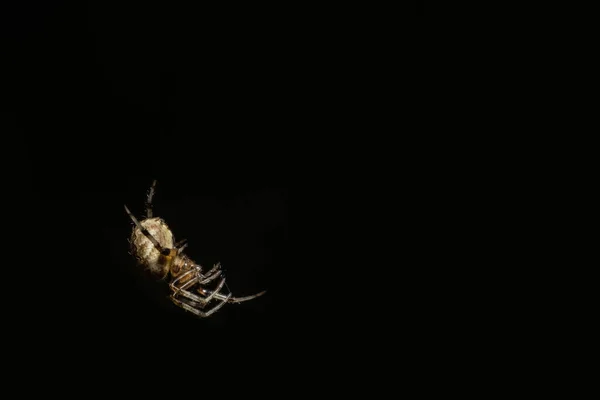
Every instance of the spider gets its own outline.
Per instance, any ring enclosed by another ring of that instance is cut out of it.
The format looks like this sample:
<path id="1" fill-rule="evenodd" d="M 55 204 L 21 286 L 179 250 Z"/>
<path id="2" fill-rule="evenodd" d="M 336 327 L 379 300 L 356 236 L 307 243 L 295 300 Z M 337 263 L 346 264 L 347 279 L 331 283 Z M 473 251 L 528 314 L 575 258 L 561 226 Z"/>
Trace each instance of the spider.
<path id="1" fill-rule="evenodd" d="M 138 263 L 145 267 L 155 277 L 165 280 L 170 276 L 169 286 L 171 291 L 169 298 L 176 305 L 200 317 L 208 317 L 217 311 L 227 303 L 238 303 L 250 300 L 263 295 L 266 291 L 245 297 L 232 297 L 232 293 L 224 294 L 220 291 L 227 285 L 219 263 L 215 264 L 209 271 L 204 272 L 202 267 L 185 255 L 183 251 L 187 244 L 185 239 L 175 243 L 173 234 L 163 219 L 153 216 L 152 199 L 154 195 L 157 180 L 154 180 L 147 197 L 146 205 L 146 218 L 139 222 L 125 204 L 125 210 L 135 225 L 130 238 L 131 254 L 135 256 Z M 220 277 L 214 290 L 208 289 L 206 285 Z M 215 305 L 211 308 L 207 305 L 213 300 Z"/>

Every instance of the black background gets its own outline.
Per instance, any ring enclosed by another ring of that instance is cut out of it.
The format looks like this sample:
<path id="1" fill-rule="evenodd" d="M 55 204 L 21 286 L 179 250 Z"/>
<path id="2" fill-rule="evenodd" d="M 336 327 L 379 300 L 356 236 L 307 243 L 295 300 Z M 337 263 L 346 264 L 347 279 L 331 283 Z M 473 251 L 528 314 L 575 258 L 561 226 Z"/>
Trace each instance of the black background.
<path id="1" fill-rule="evenodd" d="M 6 276 L 7 314 L 18 318 L 12 331 L 38 352 L 85 361 L 109 358 L 117 364 L 144 359 L 195 362 L 211 370 L 221 361 L 233 368 L 259 362 L 268 366 L 270 357 L 276 357 L 285 317 L 279 277 L 288 267 L 288 239 L 289 153 L 300 125 L 297 108 L 297 68 L 290 69 L 292 37 L 282 32 L 284 21 L 272 21 L 258 10 L 199 8 L 149 4 L 112 4 L 104 2 L 26 2 L 7 6 L 2 15 L 5 72 L 2 119 L 5 220 L 12 231 L 11 252 L 14 275 Z M 199 319 L 169 303 L 167 283 L 153 281 L 138 269 L 128 251 L 132 225 L 122 206 L 126 204 L 140 218 L 144 211 L 144 199 L 153 179 L 158 179 L 154 214 L 165 219 L 177 239 L 188 238 L 187 255 L 206 267 L 221 261 L 233 295 L 243 296 L 267 289 L 266 295 L 247 303 L 226 306 L 208 319 Z"/>
<path id="2" fill-rule="evenodd" d="M 20 354 L 12 369 L 52 371 L 59 360 L 93 378 L 86 368 L 107 362 L 102 378 L 117 370 L 144 375 L 140 386 L 177 384 L 176 389 L 222 388 L 199 374 L 250 376 L 254 383 L 237 387 L 234 378 L 226 389 L 269 394 L 282 377 L 302 382 L 285 388 L 293 393 L 332 380 L 341 363 L 349 370 L 360 356 L 389 354 L 373 349 L 390 330 L 376 324 L 402 323 L 402 309 L 393 310 L 388 318 L 376 318 L 385 294 L 396 296 L 398 283 L 388 272 L 402 271 L 398 235 L 393 231 L 371 251 L 367 246 L 381 230 L 359 227 L 373 222 L 395 227 L 381 211 L 379 175 L 395 170 L 384 164 L 396 161 L 396 148 L 377 138 L 377 149 L 365 146 L 374 133 L 392 131 L 379 125 L 382 113 L 396 106 L 377 91 L 389 92 L 383 69 L 394 67 L 390 60 L 408 51 L 388 43 L 395 25 L 380 24 L 369 16 L 358 18 L 349 9 L 293 6 L 168 5 L 163 3 L 53 2 L 3 4 L 2 20 L 4 63 L 2 125 L 3 215 L 8 247 L 4 255 L 5 334 L 18 339 Z M 244 296 L 267 288 L 266 296 L 238 305 L 228 305 L 208 319 L 199 319 L 169 303 L 167 286 L 142 274 L 127 251 L 132 225 L 123 209 L 125 203 L 138 217 L 144 213 L 144 199 L 153 179 L 158 181 L 154 212 L 168 223 L 177 239 L 189 239 L 188 255 L 205 267 L 221 261 L 233 295 Z M 292 253 L 289 234 L 291 181 L 304 176 L 304 188 L 293 195 L 306 232 L 297 235 Z M 397 191 L 406 184 L 395 175 L 383 185 Z M 371 258 L 384 249 L 392 249 L 394 257 L 377 262 Z M 375 363 L 367 363 L 352 372 L 361 373 Z M 414 78 L 394 71 L 394 75 L 408 81 Z M 394 154 L 381 156 L 381 146 Z M 345 192 L 334 193 L 350 180 Z"/>

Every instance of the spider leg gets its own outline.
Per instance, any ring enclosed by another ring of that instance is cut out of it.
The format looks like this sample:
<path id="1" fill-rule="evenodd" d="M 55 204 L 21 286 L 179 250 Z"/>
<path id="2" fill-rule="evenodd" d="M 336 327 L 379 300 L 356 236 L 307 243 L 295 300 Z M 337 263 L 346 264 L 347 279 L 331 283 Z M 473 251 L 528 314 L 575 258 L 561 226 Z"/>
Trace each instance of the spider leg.
<path id="1" fill-rule="evenodd" d="M 207 272 L 206 275 L 204 275 L 200 273 L 199 274 L 201 278 L 205 279 L 201 281 L 198 284 L 203 285 L 213 280 L 220 275 L 221 275 L 222 271 L 217 271 L 220 267 L 220 263 L 218 263 L 214 265 L 212 269 Z"/>
<path id="2" fill-rule="evenodd" d="M 183 239 L 179 241 L 173 246 L 177 249 L 177 254 L 181 254 L 186 247 L 188 246 L 187 239 Z"/>
<path id="3" fill-rule="evenodd" d="M 224 295 L 220 293 L 216 293 L 214 297 L 219 300 L 223 300 L 227 299 L 228 304 L 229 303 L 239 303 L 254 299 L 263 295 L 267 292 L 265 290 L 255 294 L 243 297 L 236 297 L 224 296 Z M 211 293 L 211 291 L 206 289 L 201 289 L 202 291 L 207 293 Z"/>
<path id="4" fill-rule="evenodd" d="M 169 286 L 172 291 L 170 298 L 175 299 L 179 295 L 183 296 L 190 304 L 191 302 L 193 306 L 201 309 L 204 308 L 205 304 L 200 302 L 202 299 L 192 294 L 185 289 L 196 284 L 199 278 L 197 275 L 191 279 L 180 286 L 176 285 L 177 281 L 195 272 L 194 270 L 190 270 L 176 279 L 171 282 Z"/>
<path id="5" fill-rule="evenodd" d="M 186 272 L 173 280 L 170 285 L 171 289 L 176 293 L 181 290 L 186 289 L 191 286 L 197 282 L 202 285 L 207 283 L 213 280 L 221 274 L 221 271 L 217 271 L 211 275 L 211 273 L 217 269 L 218 265 L 216 265 L 205 275 L 201 274 L 198 270 L 192 269 Z M 186 277 L 193 273 L 197 273 L 197 275 L 188 281 L 185 282 L 182 286 L 178 286 L 177 283 L 182 280 Z M 204 280 L 199 281 L 200 277 Z"/>
<path id="6" fill-rule="evenodd" d="M 154 237 L 149 233 L 147 229 L 143 227 L 137 219 L 130 211 L 125 204 L 125 209 L 127 213 L 132 220 L 140 231 L 152 242 L 155 247 L 159 252 L 164 253 L 165 249 L 168 253 L 169 250 L 162 247 Z"/>
<path id="7" fill-rule="evenodd" d="M 173 292 L 172 295 L 176 296 L 180 294 L 185 297 L 193 301 L 202 305 L 202 307 L 212 299 L 214 295 L 205 298 L 204 299 L 186 290 L 190 287 L 196 284 L 203 284 L 213 280 L 220 275 L 221 271 L 219 271 L 207 277 L 199 273 L 198 270 L 190 270 L 175 279 L 170 283 L 170 287 Z M 179 286 L 178 283 L 186 277 L 193 273 L 197 273 L 194 277 Z M 223 279 L 215 292 L 216 293 L 223 287 L 225 279 Z M 198 281 L 202 278 L 204 279 L 200 282 Z"/>
<path id="8" fill-rule="evenodd" d="M 204 285 L 210 282 L 216 278 L 221 275 L 221 271 L 218 271 L 211 275 L 203 276 L 204 278 L 203 280 L 198 282 L 200 286 L 201 285 Z"/>
<path id="9" fill-rule="evenodd" d="M 190 312 L 191 312 L 200 317 L 207 317 L 211 315 L 220 309 L 227 302 L 223 301 L 219 303 L 213 308 L 206 312 L 197 309 L 172 296 L 171 297 L 172 302 L 178 306 Z"/>
<path id="10" fill-rule="evenodd" d="M 231 293 L 227 296 L 224 295 L 217 290 L 214 294 L 215 299 L 224 300 L 227 298 L 229 303 L 239 303 L 243 302 L 248 301 L 261 296 L 266 293 L 266 290 L 260 292 L 253 295 L 242 297 L 232 297 Z M 213 292 L 210 290 L 202 288 L 197 289 L 201 294 L 206 295 L 211 295 Z M 216 263 L 211 270 L 207 272 L 207 275 L 210 275 L 210 273 L 217 269 L 221 267 L 220 263 Z M 215 275 L 208 277 L 203 281 L 200 281 L 199 284 L 201 285 L 210 280 L 212 280 L 216 277 L 217 273 Z"/>
<path id="11" fill-rule="evenodd" d="M 223 278 L 222 278 L 218 285 L 216 289 L 205 298 L 204 299 L 205 302 L 207 303 L 220 292 L 225 283 L 225 279 Z M 231 295 L 232 294 L 228 295 L 231 296 Z"/>
<path id="12" fill-rule="evenodd" d="M 170 285 L 172 292 L 170 298 L 175 304 L 202 317 L 208 316 L 215 312 L 223 306 L 232 295 L 223 296 L 220 292 L 225 284 L 225 278 L 222 278 L 214 291 L 210 291 L 206 297 L 201 297 L 189 291 L 188 288 L 206 283 L 218 277 L 221 273 L 218 269 L 221 264 L 217 264 L 205 275 L 202 274 L 199 267 L 188 271 L 172 281 Z M 217 295 L 221 295 L 221 301 L 216 304 L 213 308 L 208 311 L 202 311 Z M 193 273 L 196 275 L 181 285 L 177 284 Z"/>
<path id="13" fill-rule="evenodd" d="M 232 292 L 226 295 L 221 292 L 225 284 L 225 279 L 223 276 L 215 289 L 211 290 L 200 287 L 197 290 L 201 297 L 189 290 L 196 285 L 200 286 L 213 280 L 221 275 L 220 267 L 220 263 L 216 263 L 206 274 L 202 274 L 199 266 L 186 272 L 172 281 L 170 285 L 172 292 L 170 296 L 171 301 L 176 305 L 201 317 L 208 317 L 225 305 L 225 303 L 239 303 L 253 299 L 263 295 L 266 291 L 261 292 L 250 296 L 240 297 L 232 297 Z M 207 311 L 203 311 L 208 304 L 212 299 L 219 300 L 215 306 Z M 192 274 L 196 274 L 190 280 L 189 277 Z M 180 284 L 183 280 L 185 283 Z"/>
<path id="14" fill-rule="evenodd" d="M 230 303 L 239 303 L 243 302 L 248 301 L 261 296 L 266 293 L 266 290 L 260 292 L 253 295 L 241 297 L 232 297 L 231 292 L 228 296 L 224 295 L 217 290 L 215 290 L 214 296 L 216 299 L 228 301 Z M 210 275 L 212 272 L 220 268 L 221 264 L 217 262 L 211 270 L 206 273 L 205 280 L 197 282 L 202 285 L 212 280 L 218 276 L 222 272 L 219 271 L 212 275 Z M 202 295 L 210 296 L 214 292 L 203 288 L 199 288 L 198 290 Z"/>
<path id="15" fill-rule="evenodd" d="M 225 283 L 225 279 L 223 278 L 217 289 L 215 291 L 203 288 L 198 288 L 198 292 L 208 297 L 202 298 L 197 296 L 192 293 L 188 292 L 186 296 L 190 299 L 199 302 L 209 300 L 213 298 L 231 303 L 239 303 L 243 302 L 248 301 L 261 296 L 265 294 L 266 290 L 260 292 L 253 295 L 246 296 L 242 297 L 232 297 L 232 292 L 227 295 L 220 293 L 220 290 Z M 217 277 L 220 273 L 220 271 L 210 276 L 203 281 L 199 281 L 198 284 L 203 284 L 208 281 L 212 280 Z M 184 284 L 185 288 L 191 287 L 186 284 Z"/>
<path id="16" fill-rule="evenodd" d="M 180 287 L 179 288 L 176 284 L 184 278 L 191 274 L 192 274 L 196 271 L 194 270 L 190 270 L 175 278 L 170 284 L 170 288 L 175 292 L 188 287 L 196 282 L 198 278 L 197 276 L 194 277 L 190 280 L 186 282 Z"/>
<path id="17" fill-rule="evenodd" d="M 205 275 L 201 273 L 201 267 L 198 265 L 195 266 L 196 269 L 192 269 L 181 275 L 173 280 L 171 284 L 173 285 L 173 291 L 178 289 L 176 284 L 180 281 L 185 277 L 197 271 L 197 276 L 191 280 L 195 282 L 202 278 L 202 280 L 198 282 L 201 286 L 213 280 L 223 273 L 221 271 L 217 271 L 221 264 L 217 263 L 212 269 L 208 271 Z M 183 286 L 189 287 L 188 282 Z"/>
<path id="18" fill-rule="evenodd" d="M 180 287 L 178 287 L 172 283 L 170 286 L 173 291 L 172 296 L 180 295 L 193 301 L 200 304 L 205 305 L 218 295 L 221 295 L 221 300 L 225 300 L 225 301 L 231 297 L 231 293 L 227 296 L 223 296 L 220 292 L 225 283 L 224 277 L 219 283 L 214 291 L 207 291 L 208 293 L 207 297 L 204 298 L 196 295 L 188 291 L 187 289 L 197 283 L 199 278 L 200 277 L 196 276 L 189 281 L 184 284 Z"/>
<path id="19" fill-rule="evenodd" d="M 153 216 L 152 201 L 154 194 L 157 181 L 155 180 L 154 180 L 148 194 L 146 204 L 145 203 L 147 217 L 145 218 L 152 218 Z"/>
<path id="20" fill-rule="evenodd" d="M 202 298 L 184 289 L 179 289 L 176 293 L 172 293 L 170 296 L 171 301 L 178 306 L 201 317 L 207 317 L 211 315 L 222 307 L 227 303 L 227 299 L 232 295 L 230 294 L 218 303 L 211 309 L 207 311 L 201 311 L 223 286 L 225 281 L 223 279 L 219 285 L 217 290 L 210 296 L 206 298 Z M 179 294 L 183 297 L 181 299 L 177 298 Z M 198 279 L 196 276 L 194 280 Z"/>

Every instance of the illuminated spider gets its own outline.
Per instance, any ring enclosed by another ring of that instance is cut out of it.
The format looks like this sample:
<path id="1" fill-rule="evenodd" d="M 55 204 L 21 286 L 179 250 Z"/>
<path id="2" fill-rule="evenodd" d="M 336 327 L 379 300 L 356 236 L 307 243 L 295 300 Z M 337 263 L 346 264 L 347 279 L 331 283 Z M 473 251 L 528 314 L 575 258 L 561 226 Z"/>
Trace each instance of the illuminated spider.
<path id="1" fill-rule="evenodd" d="M 220 268 L 220 263 L 215 264 L 213 268 L 204 273 L 202 267 L 183 254 L 183 249 L 187 246 L 186 239 L 174 244 L 174 236 L 165 222 L 161 218 L 153 217 L 152 202 L 156 184 L 156 180 L 154 180 L 147 197 L 146 206 L 146 219 L 139 222 L 125 205 L 125 210 L 135 225 L 132 232 L 130 241 L 132 253 L 140 264 L 150 271 L 152 275 L 165 280 L 170 274 L 170 281 L 169 285 L 172 292 L 169 297 L 174 304 L 200 317 L 207 317 L 217 311 L 226 303 L 238 303 L 253 299 L 265 293 L 266 290 L 251 296 L 236 298 L 230 292 L 226 295 L 220 292 L 225 284 L 225 279 Z M 222 276 L 213 290 L 208 289 L 206 285 L 219 277 Z M 209 303 L 214 300 L 216 305 L 212 308 L 207 308 Z"/>

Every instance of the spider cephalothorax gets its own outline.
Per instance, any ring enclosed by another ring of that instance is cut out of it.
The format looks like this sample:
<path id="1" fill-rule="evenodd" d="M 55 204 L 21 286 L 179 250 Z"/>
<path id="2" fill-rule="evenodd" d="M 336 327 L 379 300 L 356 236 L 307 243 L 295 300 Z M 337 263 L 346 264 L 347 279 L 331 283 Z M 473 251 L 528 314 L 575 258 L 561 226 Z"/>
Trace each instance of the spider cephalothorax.
<path id="1" fill-rule="evenodd" d="M 146 207 L 146 219 L 139 222 L 125 205 L 125 210 L 135 225 L 130 238 L 131 252 L 136 258 L 139 264 L 150 271 L 153 276 L 163 279 L 171 278 L 169 285 L 171 290 L 170 299 L 176 305 L 201 317 L 206 317 L 214 313 L 226 303 L 237 303 L 253 299 L 265 293 L 264 291 L 254 295 L 240 298 L 232 297 L 232 293 L 224 294 L 220 292 L 225 284 L 219 262 L 209 271 L 204 272 L 202 267 L 182 253 L 186 245 L 185 240 L 175 243 L 173 234 L 162 218 L 153 217 L 152 204 L 156 181 L 154 181 L 147 198 Z M 209 289 L 206 285 L 220 277 L 215 288 Z M 214 308 L 204 311 L 212 300 L 216 301 Z"/>

